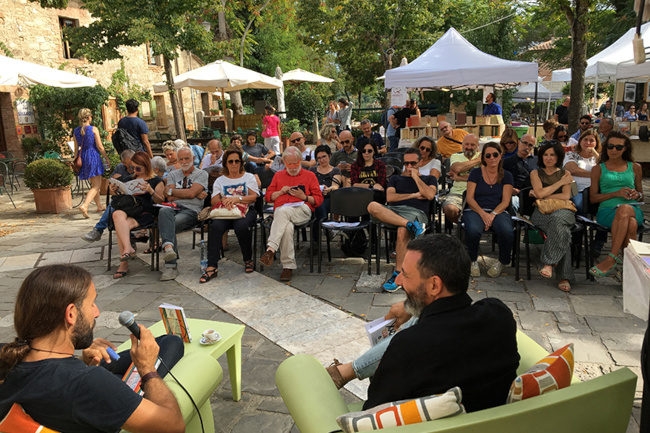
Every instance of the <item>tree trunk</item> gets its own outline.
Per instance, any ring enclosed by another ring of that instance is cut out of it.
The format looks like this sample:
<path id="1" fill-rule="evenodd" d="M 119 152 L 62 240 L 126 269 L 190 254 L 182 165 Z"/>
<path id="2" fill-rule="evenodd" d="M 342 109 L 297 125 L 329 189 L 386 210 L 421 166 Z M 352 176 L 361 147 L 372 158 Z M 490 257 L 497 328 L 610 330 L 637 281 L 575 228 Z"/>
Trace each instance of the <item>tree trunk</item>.
<path id="1" fill-rule="evenodd" d="M 579 121 L 579 117 L 583 114 L 582 109 L 584 101 L 584 95 L 585 73 L 587 65 L 586 52 L 586 37 L 588 28 L 590 0 L 575 0 L 575 12 L 574 10 L 571 17 L 567 12 L 567 18 L 573 18 L 570 22 L 572 31 L 572 50 L 573 52 L 571 64 L 571 102 L 569 108 L 569 134 L 573 134 L 577 129 Z"/>
<path id="2" fill-rule="evenodd" d="M 226 23 L 225 14 L 226 0 L 221 0 L 221 7 L 218 13 L 218 38 L 223 41 L 228 39 Z"/>
<path id="3" fill-rule="evenodd" d="M 172 64 L 170 60 L 167 56 L 163 56 L 165 74 L 172 108 L 172 113 L 177 137 L 185 141 L 186 141 L 185 127 L 184 116 L 180 108 L 177 91 L 173 86 L 173 77 Z"/>

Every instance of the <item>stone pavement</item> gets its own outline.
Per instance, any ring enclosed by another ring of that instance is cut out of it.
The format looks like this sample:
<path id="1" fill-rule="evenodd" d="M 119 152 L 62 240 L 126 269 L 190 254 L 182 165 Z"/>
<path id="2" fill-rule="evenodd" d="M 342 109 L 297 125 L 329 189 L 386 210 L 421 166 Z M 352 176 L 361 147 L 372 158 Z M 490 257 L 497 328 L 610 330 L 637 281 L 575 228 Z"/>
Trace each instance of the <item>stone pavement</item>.
<path id="1" fill-rule="evenodd" d="M 79 238 L 92 227 L 99 215 L 85 221 L 75 209 L 60 215 L 36 215 L 31 193 L 23 188 L 13 197 L 19 209 L 14 209 L 5 195 L 0 197 L 0 342 L 13 338 L 13 301 L 21 281 L 33 268 L 51 263 L 78 263 L 94 275 L 101 315 L 97 322 L 96 334 L 118 343 L 126 339 L 129 332 L 118 324 L 117 317 L 122 310 L 132 310 L 141 324 L 149 325 L 159 320 L 157 306 L 163 302 L 182 305 L 190 317 L 246 324 L 243 342 L 242 401 L 232 402 L 225 358 L 219 360 L 225 371 L 224 380 L 211 399 L 218 432 L 246 433 L 258 431 L 297 432 L 275 386 L 274 374 L 279 363 L 293 353 L 311 353 L 326 365 L 334 356 L 346 362 L 369 346 L 362 327 L 364 321 L 382 316 L 392 303 L 402 299 L 404 295 L 383 293 L 379 287 L 392 267 L 382 262 L 382 274 L 368 276 L 362 259 L 345 257 L 333 247 L 333 262 L 325 263 L 322 274 L 309 273 L 307 247 L 299 249 L 299 270 L 288 285 L 277 282 L 280 270 L 277 264 L 261 273 L 244 274 L 235 237 L 230 237 L 230 249 L 221 263 L 219 278 L 199 286 L 198 250 L 191 250 L 191 232 L 180 235 L 180 274 L 176 281 L 159 282 L 159 272 L 149 272 L 148 255 L 131 263 L 128 277 L 112 280 L 112 272 L 106 272 L 106 235 L 101 241 L 89 244 Z M 471 281 L 470 295 L 475 299 L 492 296 L 502 299 L 513 310 L 519 327 L 550 351 L 570 342 L 575 343 L 576 373 L 583 380 L 626 366 L 639 375 L 635 403 L 627 433 L 637 432 L 642 389 L 639 354 L 647 323 L 623 312 L 621 284 L 611 279 L 603 279 L 595 283 L 585 280 L 584 269 L 576 272 L 578 280 L 570 295 L 561 292 L 551 283 L 534 274 L 531 280 L 514 281 L 514 269 L 509 268 L 497 279 L 486 278 L 485 269 L 495 259 L 487 243 L 481 247 L 484 276 Z M 365 397 L 367 383 L 352 381 L 343 392 L 349 401 Z"/>

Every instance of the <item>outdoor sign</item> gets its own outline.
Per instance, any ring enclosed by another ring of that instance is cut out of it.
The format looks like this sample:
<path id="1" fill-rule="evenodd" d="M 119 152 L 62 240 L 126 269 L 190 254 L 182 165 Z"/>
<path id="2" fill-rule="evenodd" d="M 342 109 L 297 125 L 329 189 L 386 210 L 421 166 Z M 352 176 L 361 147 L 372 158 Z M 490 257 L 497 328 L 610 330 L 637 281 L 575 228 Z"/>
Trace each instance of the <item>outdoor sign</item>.
<path id="1" fill-rule="evenodd" d="M 34 124 L 35 122 L 34 110 L 32 104 L 28 100 L 24 99 L 17 99 L 16 102 L 16 108 L 18 119 L 19 124 Z"/>

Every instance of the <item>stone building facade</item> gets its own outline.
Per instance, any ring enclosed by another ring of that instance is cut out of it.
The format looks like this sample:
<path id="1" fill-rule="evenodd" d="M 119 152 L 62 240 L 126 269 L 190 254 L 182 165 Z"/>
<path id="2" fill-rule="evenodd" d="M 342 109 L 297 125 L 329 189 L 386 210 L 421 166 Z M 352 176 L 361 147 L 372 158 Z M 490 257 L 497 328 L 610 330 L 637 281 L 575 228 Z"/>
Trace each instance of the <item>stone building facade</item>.
<path id="1" fill-rule="evenodd" d="M 81 1 L 71 0 L 66 9 L 43 9 L 39 4 L 25 0 L 0 0 L 0 54 L 54 68 L 82 74 L 94 78 L 104 87 L 110 86 L 113 74 L 121 68 L 121 62 L 117 60 L 107 61 L 100 65 L 76 58 L 63 38 L 62 27 L 88 25 L 93 19 L 87 10 L 81 8 Z M 154 98 L 154 104 L 141 106 L 141 117 L 149 124 L 150 138 L 155 139 L 168 135 L 175 136 L 170 99 L 168 93 L 154 93 L 153 84 L 165 81 L 161 57 L 152 55 L 147 45 L 137 47 L 121 47 L 124 60 L 124 69 L 131 84 L 137 84 L 142 88 L 150 91 Z M 0 86 L 0 151 L 8 151 L 15 155 L 23 155 L 21 140 L 28 137 L 40 137 L 42 132 L 31 118 L 17 115 L 16 101 L 28 97 L 29 89 L 15 86 Z M 203 125 L 196 125 L 193 114 L 202 109 L 202 97 L 198 92 L 184 88 L 180 96 L 187 129 L 198 129 Z M 184 51 L 174 63 L 175 76 L 202 65 L 199 59 Z M 104 129 L 111 130 L 121 116 L 113 99 L 104 109 Z M 207 95 L 203 95 L 204 102 Z"/>

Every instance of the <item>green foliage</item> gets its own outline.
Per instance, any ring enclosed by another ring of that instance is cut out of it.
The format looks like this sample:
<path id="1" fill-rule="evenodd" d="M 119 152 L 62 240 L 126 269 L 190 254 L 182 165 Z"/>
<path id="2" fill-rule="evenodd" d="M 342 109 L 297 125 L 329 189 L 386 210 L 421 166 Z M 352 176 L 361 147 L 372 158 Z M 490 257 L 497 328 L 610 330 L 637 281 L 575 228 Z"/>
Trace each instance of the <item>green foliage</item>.
<path id="1" fill-rule="evenodd" d="M 149 91 L 143 89 L 140 85 L 136 84 L 132 85 L 124 67 L 124 62 L 122 59 L 120 68 L 113 73 L 110 84 L 107 89 L 110 95 L 116 98 L 116 102 L 121 112 L 126 112 L 125 102 L 130 99 L 134 99 L 137 101 L 150 101 L 152 97 Z"/>
<path id="2" fill-rule="evenodd" d="M 282 122 L 281 128 L 282 138 L 288 138 L 294 132 L 302 132 L 303 128 L 299 120 L 294 118 L 295 119 L 290 119 Z"/>
<path id="3" fill-rule="evenodd" d="M 47 141 L 52 142 L 57 148 L 67 142 L 74 128 L 78 124 L 77 115 L 80 108 L 88 108 L 94 111 L 94 119 L 101 119 L 101 107 L 109 98 L 108 92 L 102 86 L 74 88 L 59 88 L 42 85 L 37 85 L 30 88 L 29 101 L 34 107 L 38 115 L 38 119 L 41 129 L 44 133 Z"/>
<path id="4" fill-rule="evenodd" d="M 289 118 L 298 119 L 301 124 L 308 125 L 312 124 L 315 112 L 320 118 L 320 114 L 323 109 L 324 105 L 323 99 L 315 92 L 313 90 L 308 83 L 301 83 L 296 89 L 285 96 L 285 101 Z"/>
<path id="5" fill-rule="evenodd" d="M 26 186 L 31 189 L 42 189 L 66 187 L 71 185 L 74 175 L 72 170 L 67 164 L 55 159 L 39 159 L 28 164 L 25 169 L 24 176 L 24 181 Z"/>

